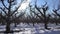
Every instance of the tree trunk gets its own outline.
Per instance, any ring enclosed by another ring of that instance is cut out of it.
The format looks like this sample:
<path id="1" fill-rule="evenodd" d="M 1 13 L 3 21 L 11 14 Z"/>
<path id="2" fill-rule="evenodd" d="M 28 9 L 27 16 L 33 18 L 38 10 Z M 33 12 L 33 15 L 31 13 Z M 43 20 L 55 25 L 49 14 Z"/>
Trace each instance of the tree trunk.
<path id="1" fill-rule="evenodd" d="M 15 27 L 17 27 L 17 23 L 15 23 Z"/>
<path id="2" fill-rule="evenodd" d="M 58 25 L 57 19 L 55 23 L 57 24 L 55 25 Z"/>
<path id="3" fill-rule="evenodd" d="M 58 25 L 57 21 L 56 24 L 57 25 Z"/>
<path id="4" fill-rule="evenodd" d="M 46 30 L 47 28 L 48 30 L 47 26 L 47 22 L 46 21 L 44 25 Z"/>
<path id="5" fill-rule="evenodd" d="M 11 23 L 7 22 L 6 27 L 6 32 L 4 33 L 10 33 L 10 24 Z"/>
<path id="6" fill-rule="evenodd" d="M 33 25 L 34 27 L 34 22 Z"/>

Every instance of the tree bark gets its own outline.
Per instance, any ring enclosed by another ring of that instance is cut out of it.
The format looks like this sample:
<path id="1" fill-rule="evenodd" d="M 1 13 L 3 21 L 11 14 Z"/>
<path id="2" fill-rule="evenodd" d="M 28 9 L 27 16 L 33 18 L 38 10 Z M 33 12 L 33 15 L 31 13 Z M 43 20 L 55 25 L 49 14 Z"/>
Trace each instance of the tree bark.
<path id="1" fill-rule="evenodd" d="M 17 27 L 17 23 L 15 23 L 15 27 Z"/>
<path id="2" fill-rule="evenodd" d="M 11 23 L 7 22 L 6 27 L 6 32 L 4 33 L 10 33 L 10 24 Z"/>
<path id="3" fill-rule="evenodd" d="M 56 24 L 57 25 L 58 25 L 57 21 Z"/>
<path id="4" fill-rule="evenodd" d="M 48 30 L 47 26 L 47 22 L 46 21 L 44 25 L 46 30 L 47 28 Z"/>
<path id="5" fill-rule="evenodd" d="M 34 22 L 33 25 L 34 27 Z"/>

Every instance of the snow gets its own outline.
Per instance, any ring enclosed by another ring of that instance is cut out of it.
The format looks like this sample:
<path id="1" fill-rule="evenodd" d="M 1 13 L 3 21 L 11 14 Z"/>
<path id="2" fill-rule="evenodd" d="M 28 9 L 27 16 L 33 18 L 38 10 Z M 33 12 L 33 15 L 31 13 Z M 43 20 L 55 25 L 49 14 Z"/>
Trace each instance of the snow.
<path id="1" fill-rule="evenodd" d="M 36 23 L 33 27 L 33 24 L 27 25 L 29 24 L 23 23 L 25 24 L 21 23 L 16 26 L 18 27 L 14 27 L 14 23 L 12 26 L 11 24 L 11 30 L 23 30 L 19 32 L 15 32 L 12 34 L 60 34 L 60 23 L 59 25 L 51 24 L 49 22 L 48 27 L 52 29 L 48 30 L 44 28 L 44 24 L 43 23 L 37 24 Z M 5 27 L 7 26 L 3 25 L 0 25 L 0 31 L 5 31 Z"/>

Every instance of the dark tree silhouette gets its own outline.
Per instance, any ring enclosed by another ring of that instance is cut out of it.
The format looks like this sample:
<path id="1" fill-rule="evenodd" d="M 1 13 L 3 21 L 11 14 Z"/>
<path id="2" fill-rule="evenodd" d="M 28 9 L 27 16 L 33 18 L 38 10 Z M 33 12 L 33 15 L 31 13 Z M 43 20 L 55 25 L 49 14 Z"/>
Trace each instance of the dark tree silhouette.
<path id="1" fill-rule="evenodd" d="M 56 25 L 58 25 L 58 19 L 60 19 L 60 14 L 58 13 L 60 9 L 60 8 L 57 9 L 53 9 L 53 11 L 54 12 L 53 14 L 55 18 L 55 23 L 56 23 Z M 58 18 L 59 17 L 59 18 Z"/>
<path id="2" fill-rule="evenodd" d="M 54 8 L 53 11 L 55 14 L 56 15 L 60 17 L 60 14 L 57 12 L 60 12 L 59 9 L 60 11 L 60 5 L 59 3 L 56 10 L 54 5 L 53 8 Z"/>
<path id="3" fill-rule="evenodd" d="M 54 14 L 56 18 L 55 17 L 56 24 L 56 26 L 59 21 L 60 23 L 60 5 L 59 3 L 56 10 L 54 6 L 53 9 L 54 7 L 53 11 L 54 13 L 52 14 Z"/>
<path id="4" fill-rule="evenodd" d="M 5 21 L 6 24 L 6 33 L 12 32 L 10 31 L 10 24 L 14 22 L 17 22 L 17 21 L 20 17 L 23 16 L 25 13 L 22 13 L 20 14 L 20 13 L 18 13 L 18 10 L 20 8 L 21 5 L 24 0 L 21 0 L 21 1 L 18 6 L 16 2 L 17 0 L 0 0 L 1 3 L 2 3 L 3 6 L 2 7 L 0 6 L 0 18 L 4 22 Z M 17 17 L 17 14 L 19 14 Z M 7 2 L 6 4 L 4 3 Z M 15 6 L 16 4 L 17 6 Z M 13 7 L 15 7 L 13 8 Z M 6 5 L 7 4 L 7 5 Z M 2 19 L 3 19 L 3 20 Z M 1 22 L 1 21 L 0 21 Z"/>
<path id="5" fill-rule="evenodd" d="M 46 27 L 48 26 L 47 25 L 49 20 L 50 14 L 48 14 L 46 15 L 48 8 L 49 7 L 45 5 L 47 5 L 47 1 L 46 4 L 41 7 L 41 8 L 37 7 L 36 1 L 37 2 L 36 0 L 35 2 L 35 8 L 36 10 L 33 10 L 32 11 L 32 7 L 31 10 L 35 15 L 39 17 L 40 20 L 44 22 L 45 29 L 50 29 Z M 37 10 L 39 13 L 36 13 L 36 11 Z M 31 6 L 30 5 L 30 7 L 31 7 Z M 42 9 L 42 12 L 41 10 Z M 39 16 L 39 14 L 40 14 L 40 15 Z"/>
<path id="6" fill-rule="evenodd" d="M 56 15 L 60 17 L 60 14 L 58 13 L 60 9 L 54 9 L 53 11 Z"/>
<path id="7" fill-rule="evenodd" d="M 34 25 L 37 21 L 37 16 L 32 12 L 31 11 L 31 5 L 29 3 L 30 15 L 28 15 L 29 18 L 33 25 L 34 27 Z M 34 10 L 34 9 L 33 8 L 33 10 Z"/>
<path id="8" fill-rule="evenodd" d="M 56 14 L 52 13 L 52 14 L 54 17 L 54 21 L 56 25 L 58 25 L 58 21 L 57 23 L 58 17 L 57 19 L 58 16 Z M 53 18 L 53 17 L 52 16 L 52 18 Z"/>

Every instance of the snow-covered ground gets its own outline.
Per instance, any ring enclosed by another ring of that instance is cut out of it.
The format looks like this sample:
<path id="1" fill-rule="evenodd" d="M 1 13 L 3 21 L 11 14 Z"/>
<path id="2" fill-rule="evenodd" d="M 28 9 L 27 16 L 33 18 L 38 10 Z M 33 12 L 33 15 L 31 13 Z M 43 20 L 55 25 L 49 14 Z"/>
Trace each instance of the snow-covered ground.
<path id="1" fill-rule="evenodd" d="M 18 27 L 14 27 L 12 23 L 11 26 L 11 31 L 12 29 L 15 30 L 23 30 L 19 32 L 15 32 L 12 34 L 60 34 L 60 24 L 58 25 L 52 24 L 48 24 L 48 27 L 52 29 L 48 30 L 47 31 L 44 27 L 44 24 L 43 23 L 37 24 L 36 23 L 34 27 L 33 24 L 27 25 L 29 24 L 24 23 L 26 24 L 21 23 L 16 26 Z M 0 25 L 0 31 L 5 31 L 5 27 L 7 26 L 3 25 Z M 2 33 L 1 32 L 1 34 L 2 34 Z"/>

